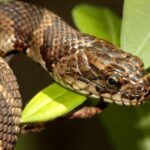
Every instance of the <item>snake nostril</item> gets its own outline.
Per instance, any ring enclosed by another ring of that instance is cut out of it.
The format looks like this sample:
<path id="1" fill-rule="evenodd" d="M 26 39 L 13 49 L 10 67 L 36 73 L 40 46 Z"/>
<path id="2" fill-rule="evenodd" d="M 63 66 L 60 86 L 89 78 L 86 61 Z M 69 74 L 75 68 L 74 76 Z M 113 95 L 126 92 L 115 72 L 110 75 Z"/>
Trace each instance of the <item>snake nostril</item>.
<path id="1" fill-rule="evenodd" d="M 95 87 L 95 88 L 98 93 L 101 91 L 101 88 L 98 86 Z"/>

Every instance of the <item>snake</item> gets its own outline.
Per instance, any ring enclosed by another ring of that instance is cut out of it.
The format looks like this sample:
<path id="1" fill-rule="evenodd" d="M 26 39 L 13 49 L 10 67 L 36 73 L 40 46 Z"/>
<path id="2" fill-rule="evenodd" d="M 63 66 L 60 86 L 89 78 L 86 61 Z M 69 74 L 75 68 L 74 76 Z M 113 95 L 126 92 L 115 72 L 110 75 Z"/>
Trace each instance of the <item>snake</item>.
<path id="1" fill-rule="evenodd" d="M 11 1 L 0 3 L 0 79 L 0 150 L 13 150 L 15 146 L 20 129 L 22 108 L 21 94 L 20 94 L 17 80 L 13 72 L 5 60 L 4 57 L 16 51 L 24 53 L 42 66 L 47 71 L 53 79 L 61 85 L 78 93 L 80 93 L 86 96 L 98 99 L 108 103 L 114 103 L 119 105 L 134 106 L 141 104 L 147 100 L 150 96 L 150 78 L 144 67 L 142 60 L 138 57 L 124 51 L 109 42 L 87 34 L 81 33 L 69 25 L 60 17 L 54 13 L 46 9 L 21 1 Z"/>

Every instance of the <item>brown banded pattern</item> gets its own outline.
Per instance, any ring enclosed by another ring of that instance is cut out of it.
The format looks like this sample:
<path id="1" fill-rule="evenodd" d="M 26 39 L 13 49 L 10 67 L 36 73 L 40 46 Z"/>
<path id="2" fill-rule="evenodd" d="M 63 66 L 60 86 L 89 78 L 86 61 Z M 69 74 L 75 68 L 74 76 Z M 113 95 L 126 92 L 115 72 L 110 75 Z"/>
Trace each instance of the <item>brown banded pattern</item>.
<path id="1" fill-rule="evenodd" d="M 13 149 L 17 139 L 17 135 L 18 135 L 20 131 L 20 127 L 21 109 L 21 104 L 22 106 L 18 85 L 16 81 L 16 79 L 11 70 L 4 60 L 1 57 L 0 59 L 0 150 L 11 150 Z"/>
<path id="2" fill-rule="evenodd" d="M 122 105 L 137 105 L 142 103 L 150 97 L 150 78 L 144 68 L 142 61 L 137 57 L 123 51 L 105 40 L 99 39 L 89 35 L 85 35 L 75 30 L 63 21 L 60 17 L 44 8 L 39 8 L 33 5 L 19 1 L 14 1 L 12 2 L 4 2 L 0 4 L 0 55 L 4 56 L 15 50 L 18 51 L 25 52 L 30 57 L 40 64 L 44 69 L 48 71 L 53 79 L 65 87 L 90 97 L 93 97 L 99 100 L 105 100 L 103 101 Z M 21 107 L 20 96 L 18 93 L 18 88 L 16 81 L 12 72 L 5 62 L 0 58 L 0 106 L 2 110 L 0 113 L 0 148 L 8 150 L 12 149 L 16 140 L 19 130 Z M 9 73 L 9 77 L 4 77 L 5 71 Z"/>

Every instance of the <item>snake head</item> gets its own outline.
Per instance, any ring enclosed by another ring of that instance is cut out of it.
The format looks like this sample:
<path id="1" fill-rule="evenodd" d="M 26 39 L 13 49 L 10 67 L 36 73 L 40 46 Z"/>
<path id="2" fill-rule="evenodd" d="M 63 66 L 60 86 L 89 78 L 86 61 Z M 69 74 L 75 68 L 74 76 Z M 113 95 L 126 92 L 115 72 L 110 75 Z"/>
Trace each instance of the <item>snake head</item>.
<path id="1" fill-rule="evenodd" d="M 125 52 L 114 46 L 110 43 L 102 40 L 96 40 L 98 39 L 92 41 L 94 42 L 85 50 L 84 51 L 88 61 L 89 71 L 87 71 L 85 76 L 87 80 L 88 78 L 89 84 L 89 88 L 88 88 L 91 94 L 91 96 L 93 95 L 101 97 L 104 101 L 118 104 L 123 105 L 135 105 L 143 103 L 144 101 L 150 97 L 150 78 L 148 74 L 146 72 L 144 68 L 143 62 L 137 57 Z M 83 70 L 82 73 L 83 75 Z"/>
<path id="2" fill-rule="evenodd" d="M 58 60 L 57 64 L 53 65 L 54 71 L 53 70 L 55 79 L 61 84 L 66 87 L 93 98 L 102 99 L 106 102 L 114 103 L 122 105 L 135 105 L 140 104 L 150 97 L 150 78 L 144 69 L 142 61 L 137 57 L 125 52 L 114 46 L 110 43 L 106 41 L 97 39 L 93 37 L 87 35 L 79 39 L 73 39 L 73 42 L 68 43 L 73 43 L 69 48 L 70 48 L 67 55 Z M 65 52 L 68 47 L 65 47 Z"/>

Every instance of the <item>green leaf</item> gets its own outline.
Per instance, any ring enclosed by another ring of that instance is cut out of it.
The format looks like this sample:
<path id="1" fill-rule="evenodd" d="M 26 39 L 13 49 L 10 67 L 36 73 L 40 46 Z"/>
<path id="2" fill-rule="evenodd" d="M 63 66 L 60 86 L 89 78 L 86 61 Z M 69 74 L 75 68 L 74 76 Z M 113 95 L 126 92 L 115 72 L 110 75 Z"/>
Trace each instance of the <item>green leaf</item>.
<path id="1" fill-rule="evenodd" d="M 82 5 L 77 5 L 73 10 L 73 18 L 76 25 L 80 30 L 81 32 L 93 35 L 99 38 L 102 38 L 106 40 L 111 41 L 116 45 L 119 45 L 120 41 L 120 33 L 120 19 L 110 10 L 106 8 L 102 7 L 96 7 L 86 4 L 80 4 Z"/>
<path id="2" fill-rule="evenodd" d="M 146 68 L 149 67 L 150 67 L 150 0 L 125 0 L 124 7 L 124 11 L 122 27 L 121 36 L 121 47 L 129 52 L 141 57 L 144 62 Z"/>
<path id="3" fill-rule="evenodd" d="M 77 94 L 71 91 L 64 88 L 56 83 L 54 83 L 41 91 L 34 97 L 32 99 L 27 105 L 24 110 L 22 114 L 22 123 L 35 122 L 40 122 L 52 120 L 63 115 L 64 115 L 72 110 L 83 103 L 86 99 L 86 97 L 82 95 Z"/>

